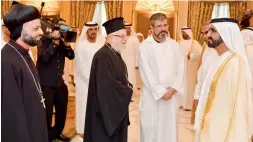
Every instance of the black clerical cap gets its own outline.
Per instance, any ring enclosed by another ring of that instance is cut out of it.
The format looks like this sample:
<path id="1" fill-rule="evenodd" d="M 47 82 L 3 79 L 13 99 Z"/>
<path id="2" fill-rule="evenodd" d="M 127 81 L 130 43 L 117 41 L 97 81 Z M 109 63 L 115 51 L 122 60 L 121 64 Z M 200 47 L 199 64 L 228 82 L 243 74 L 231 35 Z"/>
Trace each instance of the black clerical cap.
<path id="1" fill-rule="evenodd" d="M 12 5 L 19 4 L 21 4 L 19 2 L 15 1 L 14 2 L 13 0 Z"/>
<path id="2" fill-rule="evenodd" d="M 237 23 L 239 22 L 235 19 L 231 18 L 215 18 L 217 19 L 212 19 L 210 23 L 214 23 L 227 22 Z"/>
<path id="3" fill-rule="evenodd" d="M 117 18 L 115 18 L 108 21 L 104 23 L 103 24 L 104 28 L 105 27 L 107 35 L 109 35 L 109 34 L 117 31 L 123 29 L 125 29 L 125 26 L 123 22 L 123 18 L 121 17 Z"/>
<path id="4" fill-rule="evenodd" d="M 19 3 L 20 4 L 15 4 L 11 7 L 10 11 L 6 14 L 4 18 L 3 18 L 5 26 L 7 27 L 10 32 L 10 38 L 14 40 L 16 40 L 21 36 L 21 32 L 23 27 L 23 24 L 30 21 L 40 18 L 40 14 L 37 8 L 33 6 L 28 5 L 24 5 Z"/>

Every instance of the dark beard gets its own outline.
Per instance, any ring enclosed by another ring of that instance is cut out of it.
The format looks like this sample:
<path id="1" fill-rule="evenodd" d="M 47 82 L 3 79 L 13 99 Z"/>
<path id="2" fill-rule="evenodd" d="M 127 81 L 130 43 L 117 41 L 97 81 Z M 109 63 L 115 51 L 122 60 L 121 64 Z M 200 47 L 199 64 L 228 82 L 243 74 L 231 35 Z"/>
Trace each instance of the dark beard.
<path id="1" fill-rule="evenodd" d="M 40 40 L 36 40 L 36 37 L 32 37 L 28 35 L 24 30 L 23 33 L 23 38 L 22 39 L 24 42 L 25 43 L 31 46 L 35 46 L 40 44 L 41 41 Z"/>
<path id="2" fill-rule="evenodd" d="M 223 41 L 221 37 L 217 40 L 214 40 L 210 38 L 208 39 L 212 40 L 212 44 L 209 40 L 207 43 L 208 43 L 208 47 L 212 48 L 216 48 L 218 46 L 222 43 L 223 43 Z"/>
<path id="3" fill-rule="evenodd" d="M 27 45 L 34 46 L 39 45 L 41 41 L 39 40 L 31 39 L 27 38 L 23 38 L 24 43 L 29 44 Z"/>
<path id="4" fill-rule="evenodd" d="M 161 31 L 160 33 L 156 35 L 155 33 L 155 35 L 157 38 L 162 39 L 166 38 L 168 36 L 168 32 L 166 31 Z"/>

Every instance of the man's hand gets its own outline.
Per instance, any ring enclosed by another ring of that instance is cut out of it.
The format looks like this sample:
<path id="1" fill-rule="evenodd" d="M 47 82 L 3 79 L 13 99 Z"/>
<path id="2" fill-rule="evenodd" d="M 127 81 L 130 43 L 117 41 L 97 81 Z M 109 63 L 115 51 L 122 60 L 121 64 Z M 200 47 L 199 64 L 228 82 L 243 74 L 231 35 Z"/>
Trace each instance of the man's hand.
<path id="1" fill-rule="evenodd" d="M 194 99 L 193 105 L 196 106 L 198 105 L 199 100 L 198 99 Z"/>
<path id="2" fill-rule="evenodd" d="M 162 99 L 166 101 L 170 99 L 171 99 L 172 96 L 167 92 L 162 96 L 161 100 Z"/>
<path id="3" fill-rule="evenodd" d="M 168 92 L 170 95 L 173 95 L 177 92 L 176 91 L 174 88 L 170 88 L 169 87 Z"/>
<path id="4" fill-rule="evenodd" d="M 54 39 L 60 38 L 60 32 L 58 30 L 54 30 L 51 34 L 51 37 Z"/>
<path id="5" fill-rule="evenodd" d="M 169 88 L 168 90 L 161 99 L 166 100 L 167 100 L 171 99 L 174 94 L 175 94 L 176 90 L 173 88 Z"/>
<path id="6" fill-rule="evenodd" d="M 64 41 L 65 46 L 70 46 L 69 42 L 66 42 Z"/>
<path id="7" fill-rule="evenodd" d="M 187 59 L 190 60 L 191 58 L 190 57 L 190 53 L 187 55 Z"/>

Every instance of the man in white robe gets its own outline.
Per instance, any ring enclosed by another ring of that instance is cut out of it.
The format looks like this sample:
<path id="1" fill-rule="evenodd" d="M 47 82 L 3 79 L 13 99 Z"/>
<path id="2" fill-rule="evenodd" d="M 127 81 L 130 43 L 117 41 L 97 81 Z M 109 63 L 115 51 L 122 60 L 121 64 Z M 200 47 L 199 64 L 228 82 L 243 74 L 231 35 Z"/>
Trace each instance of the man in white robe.
<path id="1" fill-rule="evenodd" d="M 200 45 L 198 41 L 194 40 L 191 28 L 187 27 L 181 29 L 181 40 L 179 44 L 180 46 L 180 50 L 181 52 L 184 57 L 184 66 L 185 70 L 184 81 L 184 89 L 183 96 L 180 101 L 180 105 L 182 105 L 184 109 L 188 111 L 192 109 L 194 97 L 194 93 L 195 87 L 197 83 L 197 73 L 199 66 L 201 55 L 203 47 Z"/>
<path id="2" fill-rule="evenodd" d="M 156 13 L 151 16 L 150 21 L 151 25 L 150 25 L 153 35 L 148 38 L 144 40 L 140 47 L 140 53 L 139 68 L 141 77 L 144 85 L 142 91 L 140 101 L 140 110 L 141 132 L 141 142 L 178 142 L 177 133 L 177 125 L 178 99 L 179 91 L 182 95 L 182 89 L 184 70 L 184 61 L 183 57 L 180 52 L 178 43 L 174 40 L 168 37 L 168 19 L 166 15 L 162 13 Z"/>
<path id="3" fill-rule="evenodd" d="M 252 87 L 252 78 L 245 50 L 242 36 L 236 20 L 228 18 L 211 19 L 210 29 L 208 33 L 208 47 L 214 48 L 219 56 L 208 73 L 202 88 L 198 106 L 196 111 L 195 128 L 195 142 L 250 142 L 250 139 L 253 133 L 253 108 L 252 104 L 253 102 L 251 89 Z"/>
<path id="4" fill-rule="evenodd" d="M 203 54 L 201 58 L 201 63 L 198 71 L 197 78 L 197 84 L 195 88 L 194 97 L 193 107 L 192 112 L 191 123 L 194 124 L 195 115 L 195 111 L 199 100 L 202 87 L 204 81 L 206 77 L 208 71 L 212 66 L 213 63 L 215 63 L 215 59 L 218 57 L 217 53 L 213 48 L 209 48 L 207 45 L 207 39 L 208 41 L 207 35 L 209 28 L 209 22 L 205 24 L 201 27 L 201 36 L 203 37 L 204 41 L 205 42 L 203 47 L 204 49 Z"/>
<path id="5" fill-rule="evenodd" d="M 89 22 L 84 25 L 75 51 L 76 61 L 75 59 L 75 64 L 76 70 L 75 68 L 76 76 L 75 74 L 76 94 L 76 130 L 80 137 L 78 138 L 81 140 L 84 132 L 86 108 L 87 100 L 88 87 L 90 74 L 91 65 L 94 54 L 104 45 L 104 39 L 103 41 L 100 35 L 99 36 L 98 24 L 94 22 Z"/>
<path id="6" fill-rule="evenodd" d="M 143 85 L 142 86 L 142 82 L 139 72 L 138 68 L 136 71 L 136 77 L 137 75 L 136 82 L 136 86 L 138 90 L 142 90 L 141 89 Z M 142 43 L 144 39 L 144 37 L 142 33 L 138 33 L 136 34 L 138 39 L 140 43 Z"/>
<path id="7" fill-rule="evenodd" d="M 253 11 L 251 10 L 247 10 L 244 14 L 244 15 L 240 24 L 243 30 L 241 31 L 243 38 L 245 46 L 246 51 L 248 58 L 249 63 L 251 70 L 252 75 L 253 73 Z"/>
<path id="8" fill-rule="evenodd" d="M 129 82 L 133 85 L 133 89 L 136 89 L 136 69 L 138 66 L 138 59 L 139 47 L 140 43 L 136 35 L 136 34 L 133 29 L 131 24 L 127 23 L 125 23 L 124 22 L 128 37 L 128 38 L 125 49 L 123 50 L 121 54 L 123 59 L 124 60 L 127 67 L 128 74 L 128 78 Z M 134 99 L 134 93 L 132 96 L 132 102 Z"/>
<path id="9" fill-rule="evenodd" d="M 136 34 L 138 39 L 141 44 L 144 39 L 144 37 L 142 33 L 138 33 Z"/>

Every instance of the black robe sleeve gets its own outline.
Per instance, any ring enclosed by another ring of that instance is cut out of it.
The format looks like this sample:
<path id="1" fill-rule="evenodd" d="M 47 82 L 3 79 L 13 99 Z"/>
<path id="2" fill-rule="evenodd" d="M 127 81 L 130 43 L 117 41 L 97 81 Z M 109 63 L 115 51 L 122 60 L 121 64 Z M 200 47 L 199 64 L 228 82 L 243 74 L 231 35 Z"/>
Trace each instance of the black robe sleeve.
<path id="1" fill-rule="evenodd" d="M 65 58 L 66 56 L 69 60 L 73 60 L 75 56 L 73 49 L 72 50 L 71 46 L 66 46 L 64 43 L 65 49 L 64 47 Z"/>
<path id="2" fill-rule="evenodd" d="M 25 109 L 23 104 L 24 102 L 21 89 L 18 84 L 20 83 L 18 83 L 22 77 L 17 74 L 19 73 L 17 73 L 12 65 L 4 62 L 2 62 L 1 67 L 2 65 L 2 69 L 1 80 L 2 81 L 1 88 L 1 114 L 2 112 L 1 123 L 2 136 L 1 140 L 4 142 L 13 142 L 17 141 L 22 142 L 31 142 L 31 138 L 30 134 L 28 130 L 27 121 L 27 117 L 25 113 Z"/>
<path id="3" fill-rule="evenodd" d="M 109 56 L 104 55 L 103 57 L 98 60 L 97 59 L 96 68 L 96 92 L 98 103 L 99 112 L 100 112 L 107 132 L 109 136 L 110 137 L 114 135 L 117 131 L 123 121 L 123 119 L 128 119 L 128 107 L 131 100 L 132 92 L 133 94 L 132 88 L 128 87 L 128 83 L 127 79 L 123 81 L 118 79 L 116 75 L 115 70 L 120 67 L 114 66 L 113 62 Z"/>

